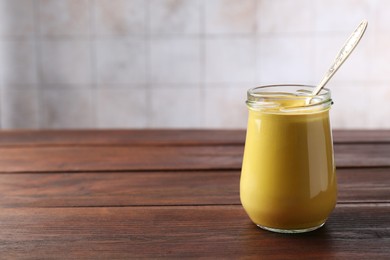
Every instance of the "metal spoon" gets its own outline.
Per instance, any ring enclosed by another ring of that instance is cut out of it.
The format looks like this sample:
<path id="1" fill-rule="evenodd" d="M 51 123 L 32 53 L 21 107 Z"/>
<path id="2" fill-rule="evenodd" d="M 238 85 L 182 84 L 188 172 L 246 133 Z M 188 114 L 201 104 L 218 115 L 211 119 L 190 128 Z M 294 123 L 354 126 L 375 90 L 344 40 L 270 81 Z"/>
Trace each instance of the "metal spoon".
<path id="1" fill-rule="evenodd" d="M 368 24 L 367 20 L 363 20 L 348 39 L 342 48 L 337 55 L 333 63 L 321 81 L 313 91 L 312 94 L 314 96 L 318 94 L 321 90 L 327 83 L 339 68 L 349 56 L 351 53 L 355 48 L 364 34 Z"/>

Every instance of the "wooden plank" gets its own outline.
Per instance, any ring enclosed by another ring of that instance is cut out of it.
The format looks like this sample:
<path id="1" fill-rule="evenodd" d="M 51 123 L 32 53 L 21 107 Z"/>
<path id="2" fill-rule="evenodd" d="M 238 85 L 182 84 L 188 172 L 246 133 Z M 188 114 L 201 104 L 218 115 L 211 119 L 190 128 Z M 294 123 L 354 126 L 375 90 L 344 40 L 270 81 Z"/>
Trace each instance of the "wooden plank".
<path id="1" fill-rule="evenodd" d="M 333 130 L 333 134 L 334 142 L 337 143 L 390 143 L 390 130 Z"/>
<path id="2" fill-rule="evenodd" d="M 335 160 L 337 167 L 390 167 L 390 144 L 377 144 L 337 144 L 334 146 Z"/>
<path id="3" fill-rule="evenodd" d="M 66 172 L 89 171 L 128 171 L 151 170 L 204 170 L 213 169 L 224 170 L 241 168 L 244 146 L 228 145 L 219 145 L 205 146 L 123 146 L 95 146 L 69 147 L 65 146 L 23 147 L 0 147 L 0 172 Z M 390 144 L 340 144 L 335 146 L 335 159 L 337 167 L 390 167 Z"/>
<path id="4" fill-rule="evenodd" d="M 164 129 L 143 129 L 141 130 L 7 130 L 0 131 L 0 147 L 15 146 L 70 146 L 75 145 L 79 146 L 110 145 L 140 145 L 144 146 L 173 145 L 211 145 L 232 144 L 243 145 L 245 138 L 245 130 L 216 130 Z"/>
<path id="5" fill-rule="evenodd" d="M 65 174 L 61 173 L 43 174 L 0 174 L 0 207 L 69 207 L 92 206 L 121 206 L 164 205 L 240 205 L 239 194 L 239 187 L 240 171 L 234 171 L 147 172 L 107 173 L 83 173 Z M 338 203 L 390 203 L 390 168 L 382 169 L 342 169 L 337 171 L 338 179 Z"/>
<path id="6" fill-rule="evenodd" d="M 239 206 L 172 207 L 134 207 L 104 208 L 4 209 L 0 210 L 0 248 L 2 259 L 30 258 L 37 259 L 107 259 L 130 258 L 187 258 L 191 257 L 226 258 L 264 257 L 268 259 L 349 259 L 386 259 L 390 254 L 390 205 L 386 205 L 365 205 L 358 207 L 338 206 L 322 229 L 310 233 L 298 235 L 283 235 L 261 230 L 250 222 L 243 209 Z"/>
<path id="7" fill-rule="evenodd" d="M 374 202 L 390 203 L 390 168 L 357 168 L 353 169 L 337 169 L 338 191 L 338 203 L 358 203 L 362 202 L 365 203 Z"/>
<path id="8" fill-rule="evenodd" d="M 144 145 L 148 146 L 167 145 L 219 145 L 223 144 L 238 145 L 243 145 L 245 140 L 245 130 L 196 130 L 182 129 L 178 130 L 156 129 L 144 129 L 140 130 L 0 130 L 0 147 L 15 146 L 70 146 L 74 145 L 83 146 L 106 145 Z M 390 130 L 333 130 L 334 143 L 390 143 Z"/>
<path id="9" fill-rule="evenodd" d="M 113 206 L 146 205 L 198 205 L 239 203 L 238 185 L 239 181 L 239 172 L 219 171 L 202 172 L 193 171 L 189 172 L 141 172 L 119 173 L 86 173 L 64 174 L 0 174 L 0 207 L 58 207 L 89 206 Z"/>
<path id="10" fill-rule="evenodd" d="M 176 147 L 166 146 L 147 147 L 143 146 L 137 147 L 116 147 L 98 146 L 96 147 L 34 147 L 12 148 L 0 148 L 0 172 L 50 172 L 95 171 L 115 171 L 138 170 L 189 170 L 212 169 L 228 169 L 241 167 L 242 155 L 243 147 L 233 146 L 180 146 Z"/>

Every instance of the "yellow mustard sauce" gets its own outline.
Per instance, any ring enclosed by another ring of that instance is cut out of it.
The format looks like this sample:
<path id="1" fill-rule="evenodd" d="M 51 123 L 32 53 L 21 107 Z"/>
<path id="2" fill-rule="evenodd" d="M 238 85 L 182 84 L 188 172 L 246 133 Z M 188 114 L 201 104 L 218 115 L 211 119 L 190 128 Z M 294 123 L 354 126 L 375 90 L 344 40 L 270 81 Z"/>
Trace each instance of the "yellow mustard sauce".
<path id="1" fill-rule="evenodd" d="M 288 108 L 304 106 L 305 99 L 291 100 L 282 98 L 278 103 L 278 107 L 273 107 L 258 109 L 249 109 L 249 113 L 246 139 L 240 184 L 240 197 L 243 206 L 252 221 L 259 226 L 266 228 L 286 230 L 293 230 L 308 229 L 320 226 L 324 223 L 336 205 L 337 189 L 333 152 L 333 148 L 329 114 L 329 109 L 306 109 L 302 111 L 288 111 Z"/>

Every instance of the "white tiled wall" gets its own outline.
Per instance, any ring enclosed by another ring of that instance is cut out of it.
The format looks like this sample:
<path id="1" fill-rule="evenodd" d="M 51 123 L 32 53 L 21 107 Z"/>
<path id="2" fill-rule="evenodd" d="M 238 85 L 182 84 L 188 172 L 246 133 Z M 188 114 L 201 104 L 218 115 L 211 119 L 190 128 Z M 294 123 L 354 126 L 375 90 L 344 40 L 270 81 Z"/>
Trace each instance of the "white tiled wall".
<path id="1" fill-rule="evenodd" d="M 360 45 L 327 86 L 333 91 L 334 104 L 332 114 L 333 128 L 390 128 L 390 9 L 390 1 L 384 0 L 0 0 L 0 128 L 167 128 L 171 127 L 190 128 L 246 128 L 247 113 L 245 105 L 246 89 L 263 84 L 292 83 L 317 84 L 346 39 L 363 18 L 369 19 L 369 28 Z"/>

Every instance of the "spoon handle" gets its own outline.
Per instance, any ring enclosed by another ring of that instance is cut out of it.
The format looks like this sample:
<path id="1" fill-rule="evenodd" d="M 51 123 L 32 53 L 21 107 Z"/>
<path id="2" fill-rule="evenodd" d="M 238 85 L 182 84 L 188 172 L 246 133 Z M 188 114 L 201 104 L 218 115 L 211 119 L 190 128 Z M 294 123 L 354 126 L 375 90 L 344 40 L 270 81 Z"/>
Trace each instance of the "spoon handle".
<path id="1" fill-rule="evenodd" d="M 368 24 L 367 20 L 363 20 L 348 39 L 342 48 L 337 55 L 334 61 L 329 69 L 321 81 L 318 85 L 313 91 L 312 94 L 313 96 L 317 95 L 326 84 L 331 78 L 334 74 L 344 62 L 355 48 L 359 42 L 363 35 L 366 29 Z"/>

